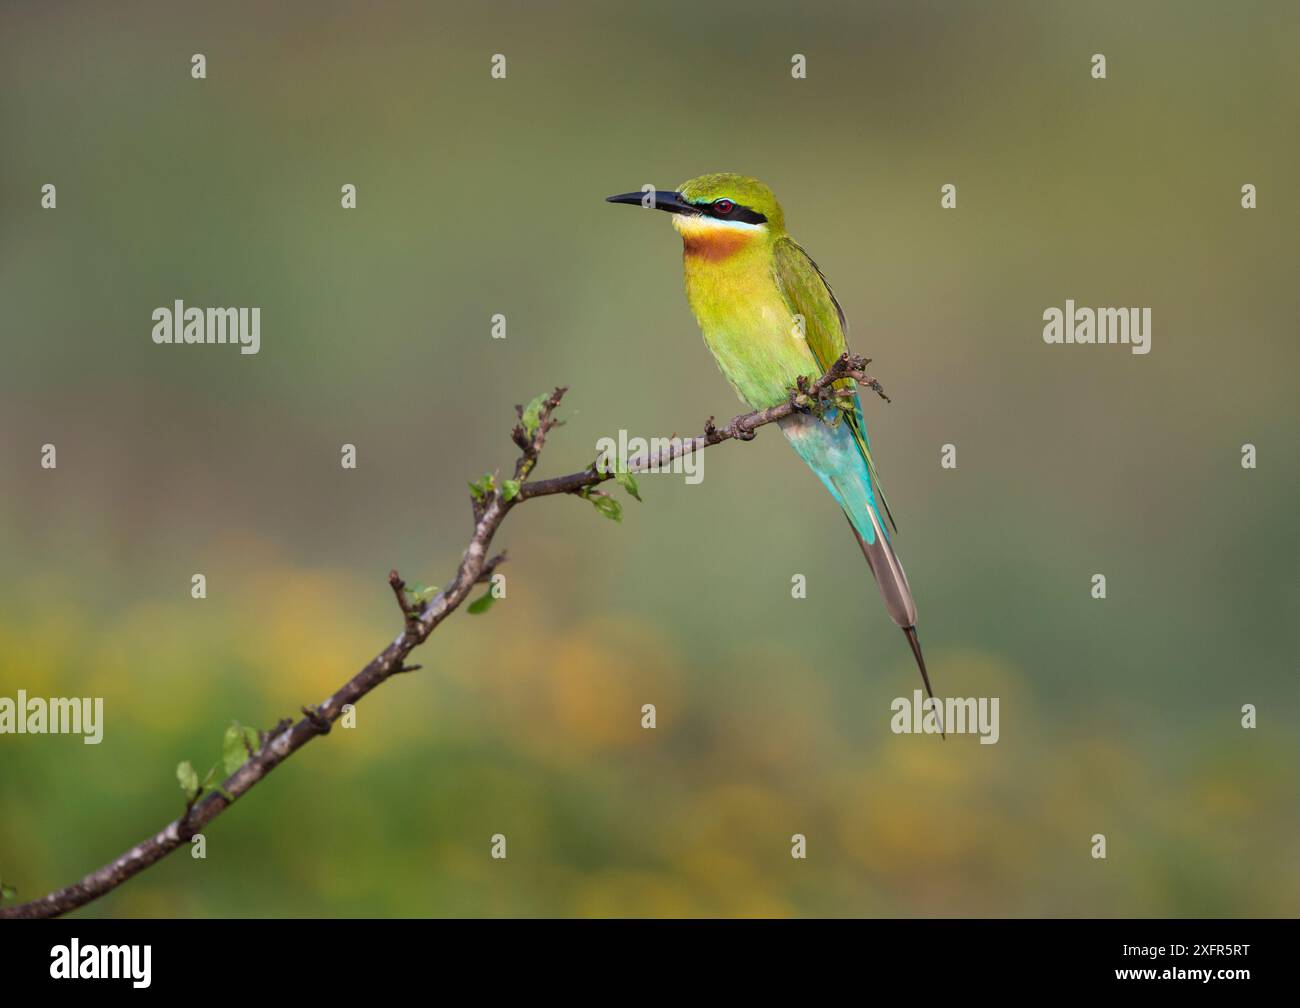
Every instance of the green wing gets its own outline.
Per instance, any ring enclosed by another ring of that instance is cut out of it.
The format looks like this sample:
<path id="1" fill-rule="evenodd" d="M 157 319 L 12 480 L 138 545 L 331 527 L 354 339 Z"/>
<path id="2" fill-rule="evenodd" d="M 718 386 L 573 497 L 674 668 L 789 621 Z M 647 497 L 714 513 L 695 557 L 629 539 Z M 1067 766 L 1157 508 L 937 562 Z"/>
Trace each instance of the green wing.
<path id="1" fill-rule="evenodd" d="M 807 343 L 823 373 L 847 350 L 846 336 L 847 324 L 843 311 L 824 276 L 814 261 L 793 239 L 783 235 L 775 244 L 774 257 L 775 279 L 791 312 L 803 317 Z M 843 414 L 867 465 L 874 486 L 890 524 L 897 532 L 897 527 L 884 494 L 873 460 L 858 397 L 854 392 L 854 412 Z M 838 387 L 856 386 L 850 378 L 837 383 Z"/>

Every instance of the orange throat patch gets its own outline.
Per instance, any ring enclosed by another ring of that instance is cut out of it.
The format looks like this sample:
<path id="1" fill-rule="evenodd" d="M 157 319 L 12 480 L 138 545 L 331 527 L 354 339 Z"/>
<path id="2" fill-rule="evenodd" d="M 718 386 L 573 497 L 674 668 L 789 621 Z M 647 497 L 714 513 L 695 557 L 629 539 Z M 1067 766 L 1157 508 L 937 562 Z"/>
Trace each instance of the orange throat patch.
<path id="1" fill-rule="evenodd" d="M 760 234 L 756 231 L 708 223 L 698 218 L 678 219 L 673 221 L 682 237 L 685 257 L 714 262 L 727 259 L 751 245 Z"/>

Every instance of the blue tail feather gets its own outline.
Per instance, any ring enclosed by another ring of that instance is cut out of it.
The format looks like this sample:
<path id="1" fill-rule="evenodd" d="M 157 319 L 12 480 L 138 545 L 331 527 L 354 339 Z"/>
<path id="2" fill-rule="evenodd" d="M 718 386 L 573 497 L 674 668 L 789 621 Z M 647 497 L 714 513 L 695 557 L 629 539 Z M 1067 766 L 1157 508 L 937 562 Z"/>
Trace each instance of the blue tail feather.
<path id="1" fill-rule="evenodd" d="M 796 414 L 782 421 L 780 425 L 794 449 L 819 478 L 845 512 L 858 535 L 869 544 L 875 543 L 877 527 L 883 530 L 885 523 L 881 517 L 869 469 L 847 424 L 841 422 L 833 425 L 810 415 Z"/>

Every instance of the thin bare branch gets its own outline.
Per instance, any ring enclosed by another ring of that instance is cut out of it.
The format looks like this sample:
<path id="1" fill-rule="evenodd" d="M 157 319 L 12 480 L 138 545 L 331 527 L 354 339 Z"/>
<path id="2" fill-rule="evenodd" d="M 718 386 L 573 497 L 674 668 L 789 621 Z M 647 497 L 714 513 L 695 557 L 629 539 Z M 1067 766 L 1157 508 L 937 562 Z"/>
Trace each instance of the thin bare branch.
<path id="1" fill-rule="evenodd" d="M 282 720 L 273 729 L 259 733 L 260 745 L 221 786 L 189 802 L 180 817 L 75 883 L 32 901 L 0 909 L 0 918 L 47 918 L 65 914 L 100 898 L 186 843 L 301 747 L 328 731 L 348 706 L 353 705 L 394 674 L 413 672 L 421 666 L 406 664 L 406 657 L 467 599 L 475 585 L 489 580 L 496 567 L 506 559 L 504 552 L 489 559 L 489 546 L 508 513 L 523 502 L 545 496 L 582 493 L 612 478 L 612 473 L 598 472 L 593 464 L 582 471 L 540 480 L 529 480 L 539 460 L 548 435 L 560 423 L 554 415 L 567 389 L 556 387 L 541 407 L 536 428 L 530 432 L 523 425 L 523 409 L 510 435 L 521 452 L 514 466 L 515 479 L 521 483 L 518 494 L 507 502 L 499 489 L 474 500 L 474 529 L 453 581 L 423 605 L 407 599 L 405 583 L 394 569 L 387 579 L 404 617 L 404 630 L 366 665 L 320 704 L 302 707 L 302 720 Z M 836 383 L 848 379 L 882 393 L 878 382 L 865 374 L 866 359 L 846 353 L 817 381 L 801 380 L 785 402 L 735 417 L 725 428 L 716 428 L 711 417 L 702 435 L 677 442 L 668 452 L 629 460 L 629 471 L 640 472 L 661 466 L 680 456 L 732 439 L 751 440 L 759 428 L 794 414 L 835 405 Z"/>

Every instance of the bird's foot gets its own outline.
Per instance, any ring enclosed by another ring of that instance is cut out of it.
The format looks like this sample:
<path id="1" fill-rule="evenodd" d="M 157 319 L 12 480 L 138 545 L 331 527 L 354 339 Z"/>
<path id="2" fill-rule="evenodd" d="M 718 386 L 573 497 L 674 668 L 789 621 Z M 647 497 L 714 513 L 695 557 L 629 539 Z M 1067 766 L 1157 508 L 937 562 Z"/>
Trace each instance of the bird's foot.
<path id="1" fill-rule="evenodd" d="M 800 413 L 807 414 L 815 411 L 818 404 L 816 396 L 812 392 L 810 382 L 803 376 L 799 376 L 795 385 L 787 387 L 788 400 L 793 409 Z"/>

